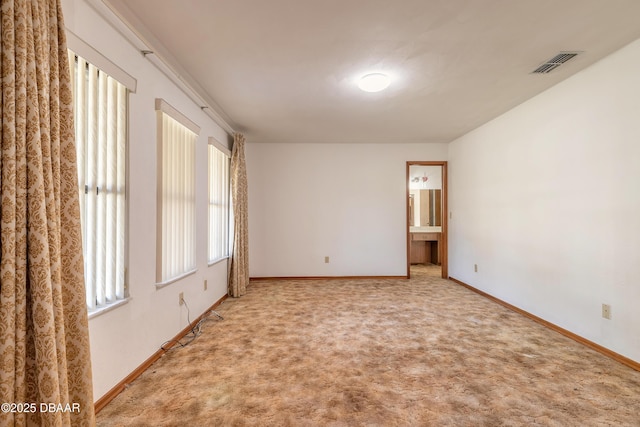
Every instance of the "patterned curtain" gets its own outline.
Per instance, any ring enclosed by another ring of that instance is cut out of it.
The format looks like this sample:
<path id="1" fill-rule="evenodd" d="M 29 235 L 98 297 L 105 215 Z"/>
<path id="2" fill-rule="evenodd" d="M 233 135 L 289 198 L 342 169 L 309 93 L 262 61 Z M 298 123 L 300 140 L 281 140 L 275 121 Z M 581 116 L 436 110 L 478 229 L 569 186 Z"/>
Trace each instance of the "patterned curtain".
<path id="1" fill-rule="evenodd" d="M 231 186 L 234 222 L 234 234 L 230 273 L 228 294 L 233 297 L 239 297 L 245 294 L 249 279 L 248 252 L 248 187 L 244 152 L 245 138 L 241 133 L 234 134 L 234 141 L 231 159 Z"/>
<path id="2" fill-rule="evenodd" d="M 0 202 L 0 404 L 0 425 L 90 426 L 95 424 L 86 304 L 84 287 L 81 230 L 79 211 L 69 67 L 61 6 L 58 0 L 1 0 L 1 91 L 0 114 L 2 118 L 0 168 L 2 198 Z"/>

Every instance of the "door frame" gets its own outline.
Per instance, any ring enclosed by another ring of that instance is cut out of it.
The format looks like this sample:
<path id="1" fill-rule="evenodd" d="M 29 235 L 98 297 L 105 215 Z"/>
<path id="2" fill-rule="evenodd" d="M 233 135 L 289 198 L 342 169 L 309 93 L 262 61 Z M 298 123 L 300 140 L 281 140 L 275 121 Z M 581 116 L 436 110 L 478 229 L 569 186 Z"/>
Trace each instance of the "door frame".
<path id="1" fill-rule="evenodd" d="M 405 177 L 406 188 L 405 202 L 406 206 L 406 226 L 405 230 L 406 246 L 406 254 L 407 270 L 406 277 L 410 279 L 410 249 L 411 245 L 410 232 L 410 219 L 409 199 L 410 191 L 409 187 L 410 173 L 410 166 L 414 165 L 419 166 L 441 166 L 442 182 L 442 199 L 441 203 L 442 215 L 442 230 L 439 243 L 439 250 L 441 253 L 441 277 L 447 279 L 448 277 L 448 221 L 449 217 L 448 206 L 447 166 L 447 161 L 406 161 L 406 179 Z"/>

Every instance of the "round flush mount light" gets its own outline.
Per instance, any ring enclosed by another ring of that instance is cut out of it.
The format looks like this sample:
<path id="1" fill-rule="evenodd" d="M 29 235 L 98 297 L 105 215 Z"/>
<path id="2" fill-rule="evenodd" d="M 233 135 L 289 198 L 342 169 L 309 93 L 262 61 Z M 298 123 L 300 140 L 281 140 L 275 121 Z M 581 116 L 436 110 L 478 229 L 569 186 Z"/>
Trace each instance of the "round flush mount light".
<path id="1" fill-rule="evenodd" d="M 380 73 L 371 73 L 362 77 L 359 81 L 358 85 L 361 90 L 368 92 L 378 92 L 383 90 L 387 88 L 391 81 L 390 77 L 388 75 Z"/>

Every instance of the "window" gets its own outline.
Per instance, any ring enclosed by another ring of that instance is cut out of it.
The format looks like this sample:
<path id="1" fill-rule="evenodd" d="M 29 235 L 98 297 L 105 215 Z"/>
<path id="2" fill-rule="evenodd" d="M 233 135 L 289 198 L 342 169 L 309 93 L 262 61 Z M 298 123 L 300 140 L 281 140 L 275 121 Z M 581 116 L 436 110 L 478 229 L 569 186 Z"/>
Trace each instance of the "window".
<path id="1" fill-rule="evenodd" d="M 195 250 L 195 148 L 199 127 L 177 111 L 163 100 L 157 98 L 156 105 L 158 120 L 158 154 L 158 203 L 157 286 L 163 286 L 195 271 L 196 265 Z"/>
<path id="2" fill-rule="evenodd" d="M 208 215 L 209 221 L 209 240 L 208 257 L 209 263 L 213 263 L 221 259 L 226 258 L 229 254 L 229 168 L 230 158 L 228 150 L 219 145 L 214 139 L 210 138 L 208 149 L 208 173 L 209 211 Z"/>
<path id="3" fill-rule="evenodd" d="M 81 218 L 83 243 L 87 310 L 92 312 L 116 303 L 126 297 L 125 276 L 125 213 L 127 122 L 128 88 L 80 56 L 69 50 L 69 60 L 74 106 L 74 114 Z"/>

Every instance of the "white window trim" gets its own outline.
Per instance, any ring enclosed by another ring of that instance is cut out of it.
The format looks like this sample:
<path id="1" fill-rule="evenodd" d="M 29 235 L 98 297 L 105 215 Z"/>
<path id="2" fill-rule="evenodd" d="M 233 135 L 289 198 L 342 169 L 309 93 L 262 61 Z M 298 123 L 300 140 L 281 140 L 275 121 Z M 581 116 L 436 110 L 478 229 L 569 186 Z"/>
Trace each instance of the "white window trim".
<path id="1" fill-rule="evenodd" d="M 155 107 L 156 111 L 161 111 L 167 114 L 197 135 L 199 135 L 201 128 L 195 123 L 188 118 L 183 114 L 168 103 L 164 99 L 158 98 L 155 101 Z M 159 137 L 162 137 L 162 132 L 160 132 Z"/>
<path id="2" fill-rule="evenodd" d="M 161 289 L 184 278 L 197 272 L 197 267 L 184 272 L 174 277 L 161 281 L 163 256 L 161 238 L 162 240 L 162 221 L 159 220 L 162 212 L 162 194 L 161 192 L 163 175 L 162 164 L 163 148 L 162 150 L 163 130 L 163 125 L 162 120 L 157 119 L 157 126 L 156 130 L 157 136 L 157 198 L 156 203 L 157 209 L 156 216 L 157 220 L 156 229 L 156 281 L 155 285 L 157 290 Z M 197 135 L 199 135 L 201 128 L 187 117 L 164 100 L 160 98 L 155 98 L 155 110 L 166 114 L 178 122 Z M 197 243 L 195 251 L 195 263 L 197 266 Z"/>
<path id="3" fill-rule="evenodd" d="M 76 73 L 72 67 L 78 66 L 71 63 L 74 56 L 76 62 L 80 57 L 84 64 L 89 64 L 100 72 L 107 75 L 125 89 L 126 96 L 124 100 L 126 111 L 125 119 L 126 123 L 124 130 L 124 172 L 124 191 L 123 234 L 122 260 L 124 271 L 123 296 L 113 301 L 106 301 L 102 305 L 88 309 L 89 318 L 93 318 L 127 303 L 130 298 L 128 294 L 128 240 L 129 236 L 128 229 L 128 205 L 127 198 L 129 186 L 129 172 L 128 167 L 129 155 L 129 95 L 136 89 L 136 80 L 127 74 L 72 33 L 67 32 L 70 72 Z M 73 88 L 75 104 L 75 94 L 76 88 Z M 83 251 L 86 249 L 83 244 Z M 76 79 L 72 75 L 72 80 Z"/>
<path id="4" fill-rule="evenodd" d="M 171 284 L 181 280 L 197 272 L 197 268 L 190 270 L 180 275 L 167 280 L 162 282 L 158 282 L 155 284 L 156 290 L 162 289 L 163 288 Z"/>
<path id="5" fill-rule="evenodd" d="M 94 318 L 104 314 L 128 303 L 131 299 L 131 297 L 125 297 L 124 299 L 102 306 L 92 311 L 88 311 L 88 319 L 90 320 Z"/>
<path id="6" fill-rule="evenodd" d="M 132 93 L 136 93 L 137 84 L 137 80 L 121 68 L 112 62 L 91 46 L 85 42 L 68 29 L 66 30 L 67 47 L 71 50 L 109 75 L 113 78 L 117 80 L 127 88 Z"/>
<path id="7" fill-rule="evenodd" d="M 213 137 L 209 137 L 208 140 L 208 144 L 214 146 L 221 151 L 230 158 L 231 158 L 231 151 L 227 146 L 220 142 L 215 138 Z"/>
<path id="8" fill-rule="evenodd" d="M 220 263 L 228 260 L 231 258 L 231 255 L 227 255 L 227 256 L 222 257 L 215 260 L 211 261 L 208 262 L 208 267 L 210 267 Z"/>
<path id="9" fill-rule="evenodd" d="M 209 259 L 209 248 L 211 241 L 210 218 L 207 219 L 208 226 L 207 255 L 208 265 L 209 267 L 231 258 L 230 243 L 232 239 L 232 220 L 233 222 L 231 204 L 231 175 L 230 177 L 231 170 L 231 166 L 229 162 L 228 169 L 228 175 L 227 177 L 229 185 L 227 197 L 227 254 L 223 256 L 213 259 Z M 227 156 L 230 162 L 232 151 L 226 146 L 213 137 L 208 137 L 208 144 L 214 147 Z M 207 179 L 209 183 L 211 178 L 208 174 Z M 210 165 L 206 165 L 209 171 Z M 209 205 L 210 201 L 208 198 L 207 202 Z M 208 212 L 210 208 L 208 205 Z"/>

